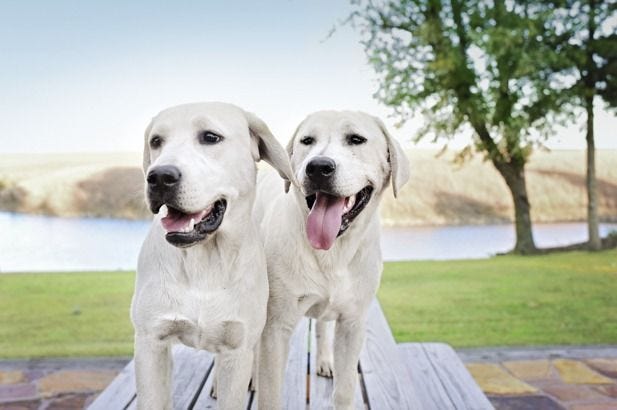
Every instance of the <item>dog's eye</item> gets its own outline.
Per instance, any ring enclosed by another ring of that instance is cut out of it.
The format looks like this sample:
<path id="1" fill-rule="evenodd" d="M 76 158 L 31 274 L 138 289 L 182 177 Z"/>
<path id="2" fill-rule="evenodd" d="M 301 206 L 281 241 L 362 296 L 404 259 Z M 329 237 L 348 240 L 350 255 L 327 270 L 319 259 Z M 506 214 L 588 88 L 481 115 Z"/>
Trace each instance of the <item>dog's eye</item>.
<path id="1" fill-rule="evenodd" d="M 314 138 L 310 136 L 306 136 L 300 140 L 301 144 L 305 145 L 309 145 L 313 144 L 315 140 Z"/>
<path id="2" fill-rule="evenodd" d="M 367 140 L 366 138 L 356 134 L 352 134 L 352 135 L 347 136 L 347 140 L 350 145 L 359 145 L 364 144 Z"/>
<path id="3" fill-rule="evenodd" d="M 150 139 L 149 144 L 152 149 L 155 149 L 160 148 L 163 142 L 163 140 L 161 136 L 155 135 Z"/>
<path id="4" fill-rule="evenodd" d="M 210 131 L 204 131 L 200 133 L 199 132 L 198 139 L 199 143 L 205 145 L 211 145 L 216 144 L 223 140 L 223 137 Z"/>

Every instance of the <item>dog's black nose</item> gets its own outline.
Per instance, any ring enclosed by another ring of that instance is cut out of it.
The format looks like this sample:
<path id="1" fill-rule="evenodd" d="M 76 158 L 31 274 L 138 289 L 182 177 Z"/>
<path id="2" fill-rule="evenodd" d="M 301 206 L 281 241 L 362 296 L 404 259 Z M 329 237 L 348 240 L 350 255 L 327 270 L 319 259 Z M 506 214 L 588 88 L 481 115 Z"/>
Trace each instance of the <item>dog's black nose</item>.
<path id="1" fill-rule="evenodd" d="M 149 188 L 156 190 L 167 189 L 171 188 L 177 185 L 181 178 L 181 174 L 180 170 L 176 167 L 171 165 L 166 165 L 162 166 L 158 166 L 152 169 L 148 174 L 146 179 L 148 184 Z"/>
<path id="2" fill-rule="evenodd" d="M 320 184 L 326 182 L 334 173 L 336 169 L 336 163 L 331 158 L 320 156 L 322 157 L 316 157 L 310 160 L 306 167 L 306 174 L 311 181 L 315 183 Z"/>

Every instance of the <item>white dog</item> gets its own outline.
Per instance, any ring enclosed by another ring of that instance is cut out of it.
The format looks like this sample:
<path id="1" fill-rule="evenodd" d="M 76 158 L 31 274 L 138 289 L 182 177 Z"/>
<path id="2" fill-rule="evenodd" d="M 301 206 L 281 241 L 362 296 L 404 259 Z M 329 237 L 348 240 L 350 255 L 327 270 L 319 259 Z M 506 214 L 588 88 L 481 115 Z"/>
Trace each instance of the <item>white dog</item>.
<path id="1" fill-rule="evenodd" d="M 294 187 L 290 194 L 284 195 L 281 184 L 271 178 L 259 184 L 255 211 L 261 219 L 261 229 L 267 256 L 270 291 L 267 320 L 262 338 L 259 372 L 258 397 L 260 409 L 280 408 L 282 386 L 290 336 L 301 317 L 305 315 L 319 320 L 316 327 L 318 344 L 317 365 L 319 375 L 334 377 L 334 402 L 337 409 L 353 408 L 354 389 L 357 383 L 357 365 L 364 338 L 365 319 L 368 308 L 378 289 L 382 268 L 378 205 L 385 187 L 391 180 L 394 196 L 409 177 L 408 160 L 397 141 L 390 136 L 379 119 L 359 112 L 322 111 L 310 115 L 300 124 L 288 146 L 292 167 L 301 189 Z M 333 353 L 325 335 L 327 321 L 336 321 Z"/>
<path id="2" fill-rule="evenodd" d="M 287 180 L 293 178 L 287 154 L 261 120 L 235 106 L 219 103 L 203 103 L 177 106 L 158 113 L 146 130 L 143 166 L 146 177 L 147 202 L 152 212 L 157 214 L 140 252 L 131 315 L 135 330 L 135 356 L 138 408 L 151 410 L 172 408 L 170 387 L 171 367 L 170 344 L 180 342 L 198 349 L 205 349 L 218 354 L 216 361 L 219 407 L 223 409 L 238 409 L 243 407 L 253 362 L 253 350 L 258 342 L 266 319 L 268 288 L 265 254 L 251 215 L 255 196 L 256 162 L 261 158 L 272 164 Z"/>

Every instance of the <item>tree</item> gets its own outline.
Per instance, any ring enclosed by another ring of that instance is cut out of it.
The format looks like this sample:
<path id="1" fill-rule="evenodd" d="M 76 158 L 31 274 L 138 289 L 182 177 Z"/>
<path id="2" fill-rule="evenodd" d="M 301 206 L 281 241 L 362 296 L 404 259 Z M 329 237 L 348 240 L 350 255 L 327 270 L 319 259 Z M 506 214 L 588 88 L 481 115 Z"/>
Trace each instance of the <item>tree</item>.
<path id="1" fill-rule="evenodd" d="M 574 84 L 563 92 L 569 95 L 570 103 L 584 109 L 586 115 L 587 171 L 586 179 L 587 191 L 588 249 L 598 251 L 601 247 L 601 239 L 599 234 L 598 201 L 595 164 L 594 102 L 600 97 L 608 106 L 617 107 L 617 37 L 614 19 L 617 15 L 617 1 L 588 0 L 580 1 L 567 0 L 554 2 L 555 9 L 553 26 L 559 27 L 553 42 L 554 49 L 560 50 L 567 59 L 566 66 L 559 65 L 554 72 L 558 75 L 571 75 L 575 80 Z"/>
<path id="2" fill-rule="evenodd" d="M 432 0 L 372 1 L 352 0 L 355 10 L 351 18 L 352 24 L 364 34 L 363 43 L 370 62 L 380 77 L 380 86 L 375 95 L 381 102 L 393 108 L 396 116 L 404 122 L 420 111 L 426 120 L 418 139 L 432 133 L 436 139 L 450 138 L 458 132 L 472 132 L 472 142 L 460 155 L 467 155 L 474 149 L 485 154 L 503 178 L 511 193 L 515 212 L 516 243 L 513 252 L 527 254 L 537 252 L 533 238 L 524 167 L 533 147 L 548 136 L 563 105 L 563 94 L 554 91 L 553 67 L 557 65 L 555 53 L 545 41 L 547 21 L 553 11 L 550 7 L 497 0 L 491 2 L 476 0 Z"/>

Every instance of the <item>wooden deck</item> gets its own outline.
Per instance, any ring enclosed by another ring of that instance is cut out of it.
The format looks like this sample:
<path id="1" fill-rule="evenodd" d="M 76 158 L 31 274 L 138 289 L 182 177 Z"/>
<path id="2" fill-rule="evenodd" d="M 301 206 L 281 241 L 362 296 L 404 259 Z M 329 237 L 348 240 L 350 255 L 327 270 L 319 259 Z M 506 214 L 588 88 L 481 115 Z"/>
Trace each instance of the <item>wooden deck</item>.
<path id="1" fill-rule="evenodd" d="M 374 301 L 369 311 L 366 342 L 360 358 L 355 402 L 357 409 L 438 409 L 492 409 L 492 406 L 470 375 L 452 348 L 445 344 L 437 343 L 416 343 L 396 344 L 378 302 Z M 316 345 L 312 322 L 305 318 L 297 327 L 292 338 L 284 388 L 284 409 L 331 409 L 332 380 L 316 376 L 313 350 Z M 174 347 L 173 395 L 174 409 L 216 409 L 216 401 L 210 397 L 213 369 L 213 354 L 179 345 Z M 89 408 L 95 410 L 136 409 L 136 400 L 134 363 L 131 361 Z M 247 409 L 255 409 L 253 393 L 247 392 Z"/>

